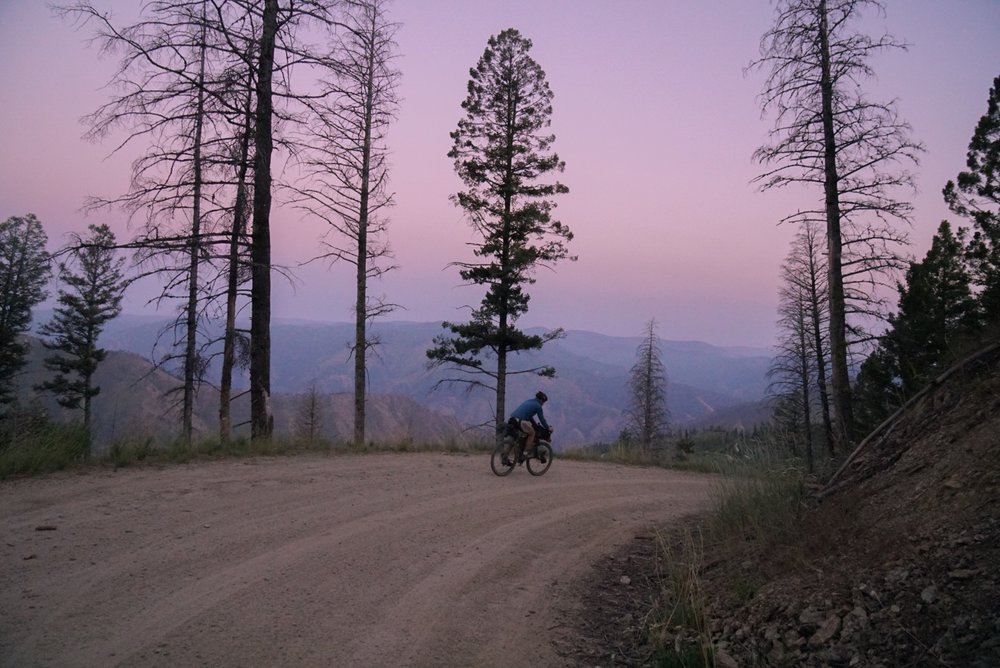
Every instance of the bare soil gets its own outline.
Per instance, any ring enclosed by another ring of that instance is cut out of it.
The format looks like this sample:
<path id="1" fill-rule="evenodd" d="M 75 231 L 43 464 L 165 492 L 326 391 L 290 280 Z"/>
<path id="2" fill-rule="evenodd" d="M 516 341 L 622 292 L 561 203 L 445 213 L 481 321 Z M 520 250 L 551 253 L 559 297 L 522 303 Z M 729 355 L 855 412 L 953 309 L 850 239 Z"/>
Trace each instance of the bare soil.
<path id="1" fill-rule="evenodd" d="M 601 561 L 650 528 L 702 510 L 714 481 L 710 477 L 662 470 L 557 460 L 544 477 L 533 478 L 521 467 L 505 479 L 491 475 L 487 456 L 453 453 L 280 458 L 214 462 L 158 468 L 90 471 L 0 482 L 0 666 L 333 666 L 562 666 L 579 664 L 579 620 L 587 616 L 580 593 Z"/>
<path id="2" fill-rule="evenodd" d="M 994 668 L 1000 665 L 1000 353 L 983 356 L 932 387 L 856 453 L 837 480 L 807 500 L 787 527 L 766 545 L 755 536 L 735 536 L 718 544 L 704 544 L 697 577 L 716 665 L 725 668 L 742 666 L 895 668 L 904 667 Z M 663 544 L 675 555 L 685 552 L 685 531 L 698 530 L 696 520 L 689 529 L 674 522 L 663 530 L 664 540 L 648 541 L 640 536 L 600 560 L 581 595 L 585 609 L 578 652 L 591 665 L 654 665 L 657 651 L 649 645 L 652 609 L 671 609 L 661 574 L 668 572 Z M 656 628 L 660 640 L 667 648 L 698 649 L 705 638 L 683 625 Z"/>

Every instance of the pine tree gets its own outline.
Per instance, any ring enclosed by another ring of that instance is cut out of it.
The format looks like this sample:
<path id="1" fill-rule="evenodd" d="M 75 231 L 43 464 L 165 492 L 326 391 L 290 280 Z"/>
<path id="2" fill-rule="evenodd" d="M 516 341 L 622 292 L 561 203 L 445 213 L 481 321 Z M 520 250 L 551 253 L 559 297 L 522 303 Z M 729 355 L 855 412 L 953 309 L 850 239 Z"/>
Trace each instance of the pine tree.
<path id="1" fill-rule="evenodd" d="M 666 402 L 667 386 L 667 375 L 656 330 L 657 324 L 654 318 L 646 323 L 643 338 L 636 351 L 636 361 L 630 371 L 629 388 L 630 405 L 628 411 L 631 432 L 634 436 L 641 451 L 648 456 L 661 448 L 669 430 L 669 413 Z"/>
<path id="2" fill-rule="evenodd" d="M 464 282 L 488 286 L 485 296 L 468 323 L 443 323 L 452 335 L 443 334 L 434 339 L 435 347 L 427 352 L 432 365 L 447 364 L 464 374 L 447 380 L 495 390 L 495 425 L 504 422 L 506 381 L 509 375 L 529 373 L 552 377 L 554 369 L 548 365 L 513 371 L 508 366 L 510 354 L 540 348 L 548 341 L 561 336 L 561 329 L 542 335 L 529 335 L 517 329 L 515 322 L 528 311 L 529 296 L 524 287 L 535 282 L 534 271 L 568 257 L 567 244 L 573 237 L 569 229 L 551 216 L 555 203 L 552 197 L 569 191 L 562 183 L 545 181 L 546 177 L 563 170 L 564 162 L 551 150 L 555 137 L 542 131 L 550 125 L 553 96 L 540 66 L 528 55 L 533 44 L 513 28 L 491 37 L 476 67 L 471 70 L 467 99 L 461 104 L 465 114 L 451 136 L 454 142 L 449 154 L 466 189 L 452 199 L 465 212 L 477 235 L 474 253 L 481 260 L 455 263 Z M 486 361 L 495 359 L 495 368 Z"/>
<path id="3" fill-rule="evenodd" d="M 973 220 L 974 230 L 967 248 L 968 256 L 973 265 L 975 281 L 980 290 L 979 298 L 988 322 L 1000 322 L 1000 75 L 994 81 L 989 93 L 987 113 L 981 117 L 970 142 L 967 154 L 967 170 L 957 176 L 957 183 L 949 180 L 943 192 L 946 201 L 952 211 Z"/>
<path id="4" fill-rule="evenodd" d="M 45 289 L 50 273 L 51 258 L 45 249 L 47 238 L 41 223 L 33 213 L 22 217 L 14 216 L 0 223 L 0 406 L 11 403 L 13 399 L 13 380 L 24 364 L 28 348 L 19 338 L 30 326 L 32 308 L 47 297 Z"/>
<path id="5" fill-rule="evenodd" d="M 885 339 L 885 348 L 894 360 L 903 395 L 908 397 L 917 392 L 947 365 L 951 348 L 959 340 L 977 330 L 980 325 L 980 311 L 970 289 L 971 279 L 963 259 L 963 234 L 953 235 L 949 222 L 943 221 L 932 241 L 932 245 L 922 262 L 912 263 L 906 275 L 906 284 L 899 286 L 899 311 L 890 321 L 892 329 Z"/>
<path id="6" fill-rule="evenodd" d="M 890 318 L 890 328 L 883 337 L 878 348 L 862 366 L 856 383 L 857 403 L 864 416 L 860 426 L 865 429 L 873 428 L 929 382 L 949 364 L 956 345 L 981 327 L 981 310 L 970 289 L 971 279 L 964 261 L 964 239 L 962 233 L 954 234 L 949 223 L 943 220 L 932 242 L 932 246 L 921 262 L 913 262 L 906 273 L 906 283 L 899 285 L 898 313 Z"/>
<path id="7" fill-rule="evenodd" d="M 97 347 L 98 338 L 105 324 L 120 313 L 123 293 L 127 284 L 122 273 L 123 259 L 116 256 L 114 234 L 107 225 L 89 225 L 90 234 L 85 240 L 76 235 L 71 253 L 72 263 L 60 263 L 60 279 L 64 287 L 59 289 L 58 303 L 51 321 L 42 326 L 40 333 L 49 339 L 43 341 L 44 346 L 55 353 L 44 360 L 45 367 L 56 374 L 53 378 L 40 384 L 37 389 L 53 393 L 61 406 L 72 409 L 83 408 L 85 427 L 89 429 L 91 422 L 91 401 L 101 390 L 92 383 L 98 364 L 106 358 L 106 351 Z"/>

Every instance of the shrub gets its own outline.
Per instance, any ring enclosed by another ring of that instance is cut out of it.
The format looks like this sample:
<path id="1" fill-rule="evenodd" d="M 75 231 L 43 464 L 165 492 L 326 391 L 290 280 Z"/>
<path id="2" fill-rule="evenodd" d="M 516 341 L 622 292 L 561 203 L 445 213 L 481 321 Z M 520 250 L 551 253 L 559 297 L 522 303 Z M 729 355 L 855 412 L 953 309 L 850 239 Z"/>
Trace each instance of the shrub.
<path id="1" fill-rule="evenodd" d="M 9 413 L 0 424 L 0 477 L 62 470 L 87 460 L 89 456 L 89 433 L 80 422 L 60 424 L 49 421 L 39 407 L 30 407 Z"/>

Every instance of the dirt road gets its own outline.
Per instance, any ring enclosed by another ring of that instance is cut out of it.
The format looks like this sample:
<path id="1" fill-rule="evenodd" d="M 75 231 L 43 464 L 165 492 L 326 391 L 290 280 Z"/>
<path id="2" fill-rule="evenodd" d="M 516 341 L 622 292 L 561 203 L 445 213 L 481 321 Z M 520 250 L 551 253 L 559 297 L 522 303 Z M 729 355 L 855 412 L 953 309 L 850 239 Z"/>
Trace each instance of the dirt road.
<path id="1" fill-rule="evenodd" d="M 101 471 L 0 482 L 0 666 L 566 666 L 550 640 L 556 634 L 572 634 L 568 619 L 576 604 L 572 593 L 595 560 L 644 528 L 702 508 L 712 483 L 707 477 L 658 470 L 557 460 L 543 478 L 530 477 L 522 467 L 505 479 L 491 475 L 486 455 L 406 454 L 332 457 L 301 457 L 203 463 L 159 469 Z"/>

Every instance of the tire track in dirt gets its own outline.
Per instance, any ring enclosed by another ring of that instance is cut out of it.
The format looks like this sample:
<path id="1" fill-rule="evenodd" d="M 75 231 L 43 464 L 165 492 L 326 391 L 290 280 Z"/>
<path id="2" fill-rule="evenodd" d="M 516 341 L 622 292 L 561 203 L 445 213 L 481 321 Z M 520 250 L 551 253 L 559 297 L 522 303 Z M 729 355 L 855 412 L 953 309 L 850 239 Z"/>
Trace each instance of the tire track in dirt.
<path id="1" fill-rule="evenodd" d="M 218 462 L 195 466 L 54 476 L 0 483 L 0 665 L 106 666 L 377 665 L 445 666 L 564 665 L 549 643 L 553 632 L 563 633 L 572 606 L 571 583 L 587 574 L 590 564 L 642 529 L 702 508 L 713 480 L 707 477 L 659 470 L 557 460 L 544 478 L 533 478 L 520 468 L 503 480 L 490 474 L 487 456 L 476 455 L 408 454 L 334 457 L 307 457 Z M 55 526 L 53 531 L 35 531 L 36 526 Z"/>

